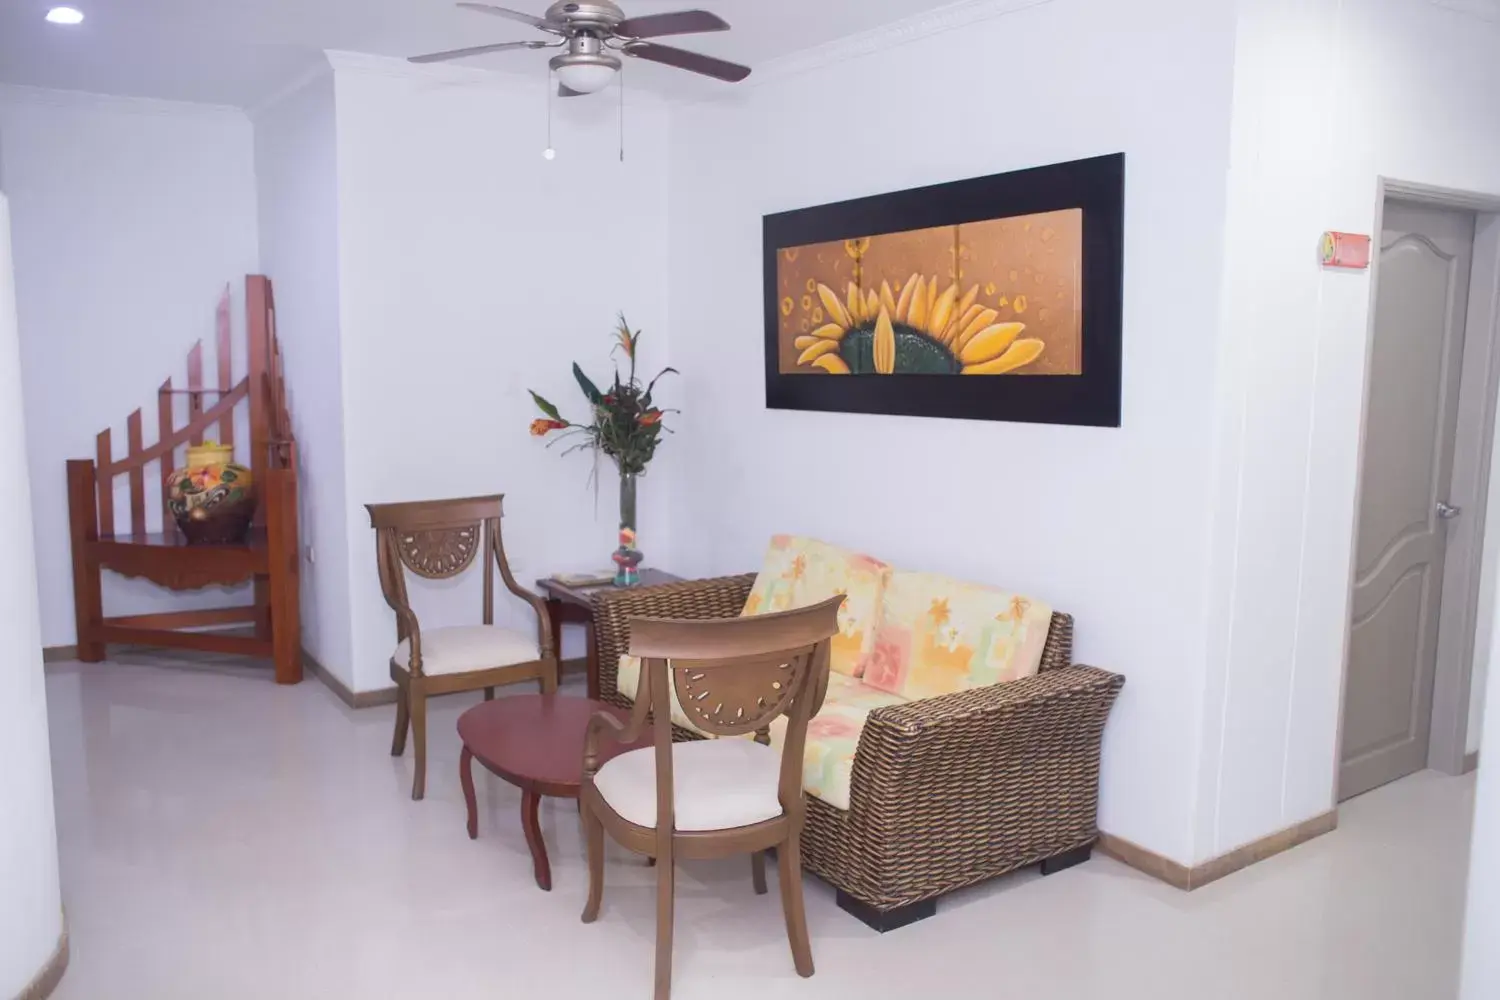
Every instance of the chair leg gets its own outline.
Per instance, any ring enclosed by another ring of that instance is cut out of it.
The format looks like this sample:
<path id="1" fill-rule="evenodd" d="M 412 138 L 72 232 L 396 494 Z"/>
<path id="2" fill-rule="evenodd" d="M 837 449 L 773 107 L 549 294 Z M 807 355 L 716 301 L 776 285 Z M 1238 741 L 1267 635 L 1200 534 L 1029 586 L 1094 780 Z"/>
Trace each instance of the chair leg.
<path id="1" fill-rule="evenodd" d="M 586 844 L 589 884 L 588 898 L 582 916 L 583 923 L 591 923 L 597 920 L 601 908 L 604 883 L 604 831 L 603 824 L 588 804 L 585 796 L 580 796 L 579 802 L 582 823 Z"/>
<path id="2" fill-rule="evenodd" d="M 753 885 L 755 894 L 764 896 L 767 892 L 765 860 L 765 851 L 756 851 L 751 856 Z"/>
<path id="3" fill-rule="evenodd" d="M 804 905 L 800 856 L 800 833 L 793 833 L 779 850 L 777 860 L 781 893 L 789 940 L 796 970 L 804 978 L 814 975 L 814 966 Z"/>
<path id="4" fill-rule="evenodd" d="M 405 751 L 410 720 L 409 695 L 407 686 L 399 686 L 396 704 L 396 722 L 391 751 L 391 755 L 395 757 L 403 756 Z"/>
<path id="5" fill-rule="evenodd" d="M 491 686 L 484 689 L 484 702 L 493 701 L 495 697 L 495 688 Z"/>
<path id="6" fill-rule="evenodd" d="M 426 710 L 426 700 L 425 693 L 415 685 L 410 685 L 410 715 L 415 757 L 415 768 L 412 798 L 420 802 L 425 796 L 426 763 L 427 753 Z"/>
<path id="7" fill-rule="evenodd" d="M 656 954 L 655 959 L 655 987 L 654 1000 L 670 1000 L 673 948 L 674 896 L 674 859 L 670 850 L 661 853 L 657 867 L 658 889 Z"/>

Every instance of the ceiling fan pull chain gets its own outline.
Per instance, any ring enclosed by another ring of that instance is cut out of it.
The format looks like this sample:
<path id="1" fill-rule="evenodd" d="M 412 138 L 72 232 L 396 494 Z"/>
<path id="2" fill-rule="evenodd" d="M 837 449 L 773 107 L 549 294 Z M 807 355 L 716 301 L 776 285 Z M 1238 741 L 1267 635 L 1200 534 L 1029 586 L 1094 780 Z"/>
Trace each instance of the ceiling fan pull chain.
<path id="1" fill-rule="evenodd" d="M 625 163 L 625 72 L 622 64 L 618 74 L 619 78 L 620 104 L 619 112 L 620 126 L 620 162 Z"/>

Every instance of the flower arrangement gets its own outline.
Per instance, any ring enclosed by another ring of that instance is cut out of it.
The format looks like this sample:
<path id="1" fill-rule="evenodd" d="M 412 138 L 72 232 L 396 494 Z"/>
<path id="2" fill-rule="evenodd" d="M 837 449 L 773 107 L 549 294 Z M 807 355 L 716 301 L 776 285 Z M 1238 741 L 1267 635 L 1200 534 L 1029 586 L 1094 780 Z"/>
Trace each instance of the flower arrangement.
<path id="1" fill-rule="evenodd" d="M 615 334 L 616 344 L 610 355 L 617 356 L 623 351 L 630 368 L 623 377 L 617 363 L 611 388 L 603 393 L 575 361 L 572 372 L 591 408 L 592 421 L 578 424 L 563 417 L 558 407 L 532 390 L 532 397 L 544 416 L 531 423 L 531 434 L 540 439 L 561 431 L 551 444 L 567 440 L 575 442 L 565 451 L 592 450 L 613 460 L 621 475 L 621 513 L 620 546 L 613 558 L 619 568 L 615 582 L 621 586 L 637 582 L 641 553 L 635 548 L 636 536 L 635 494 L 636 478 L 645 473 L 664 432 L 671 433 L 664 423 L 665 414 L 677 412 L 656 407 L 653 396 L 656 385 L 665 375 L 678 373 L 671 367 L 664 368 L 648 383 L 637 377 L 637 354 L 641 331 L 632 331 L 622 313 Z"/>

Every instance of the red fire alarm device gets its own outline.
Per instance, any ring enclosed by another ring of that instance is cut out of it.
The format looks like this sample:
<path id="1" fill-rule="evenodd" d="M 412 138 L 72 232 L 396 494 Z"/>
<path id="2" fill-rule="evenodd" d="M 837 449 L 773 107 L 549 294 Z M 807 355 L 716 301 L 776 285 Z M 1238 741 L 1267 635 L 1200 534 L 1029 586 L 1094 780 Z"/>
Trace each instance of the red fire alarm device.
<path id="1" fill-rule="evenodd" d="M 1323 235 L 1321 247 L 1322 262 L 1325 267 L 1347 269 L 1366 269 L 1371 265 L 1371 236 L 1331 231 Z"/>

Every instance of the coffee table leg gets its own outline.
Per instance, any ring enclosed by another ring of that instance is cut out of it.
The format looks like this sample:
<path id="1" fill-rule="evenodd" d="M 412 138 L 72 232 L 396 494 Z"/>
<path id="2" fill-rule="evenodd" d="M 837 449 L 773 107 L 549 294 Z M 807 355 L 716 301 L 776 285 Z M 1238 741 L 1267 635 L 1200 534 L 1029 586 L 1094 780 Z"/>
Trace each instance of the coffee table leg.
<path id="1" fill-rule="evenodd" d="M 467 828 L 470 839 L 477 839 L 477 808 L 472 769 L 473 754 L 466 744 L 462 751 L 460 765 L 460 777 L 467 808 Z"/>
<path id="2" fill-rule="evenodd" d="M 550 891 L 552 887 L 549 861 L 539 825 L 538 816 L 540 797 L 536 792 L 528 790 L 523 792 L 522 805 L 522 823 L 528 846 L 531 852 L 534 864 L 534 874 L 538 886 L 545 891 Z"/>

